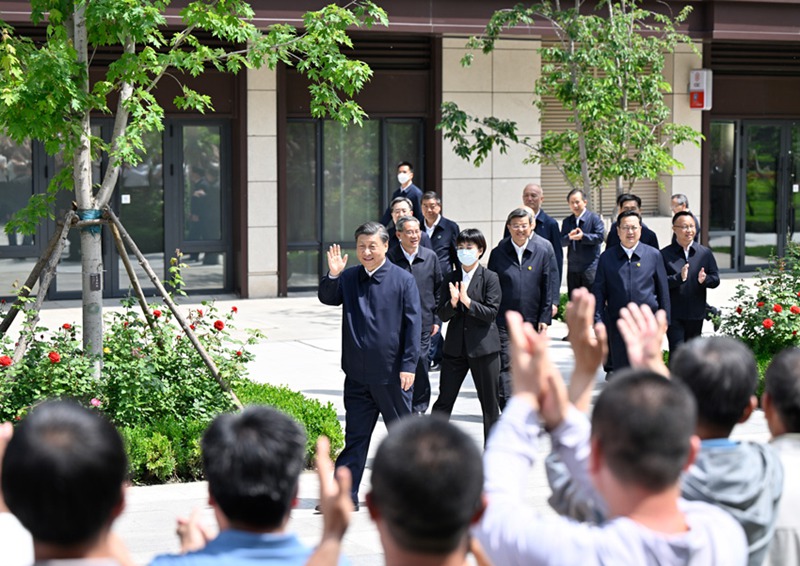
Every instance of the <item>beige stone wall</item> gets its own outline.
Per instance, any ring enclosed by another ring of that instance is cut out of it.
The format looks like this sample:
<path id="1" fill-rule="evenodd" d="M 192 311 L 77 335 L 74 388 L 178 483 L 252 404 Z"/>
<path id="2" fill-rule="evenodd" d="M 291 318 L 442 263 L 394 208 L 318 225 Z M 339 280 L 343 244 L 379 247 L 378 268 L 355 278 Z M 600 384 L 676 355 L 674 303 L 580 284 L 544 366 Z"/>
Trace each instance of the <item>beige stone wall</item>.
<path id="1" fill-rule="evenodd" d="M 689 46 L 680 45 L 672 57 L 667 58 L 664 72 L 665 78 L 672 86 L 674 93 L 666 95 L 666 101 L 671 109 L 674 122 L 693 127 L 696 131 L 701 131 L 703 111 L 691 109 L 688 92 L 690 70 L 702 68 L 702 58 L 691 50 Z M 687 195 L 692 211 L 699 217 L 701 210 L 701 148 L 689 143 L 685 143 L 672 149 L 674 157 L 684 164 L 684 169 L 676 171 L 673 176 L 664 178 L 665 190 L 660 194 L 659 210 L 662 215 L 672 215 L 669 207 L 671 194 L 682 193 Z M 702 49 L 702 45 L 697 45 L 698 50 Z"/>
<path id="2" fill-rule="evenodd" d="M 442 100 L 455 102 L 467 112 L 480 117 L 492 115 L 516 121 L 521 135 L 537 139 L 541 133 L 538 112 L 532 105 L 534 83 L 540 72 L 539 40 L 508 40 L 498 41 L 495 51 L 487 56 L 476 52 L 473 64 L 465 69 L 460 64 L 467 38 L 451 37 L 443 39 Z M 502 236 L 506 215 L 521 202 L 521 193 L 525 185 L 540 178 L 540 166 L 522 164 L 527 153 L 519 146 L 511 147 L 505 156 L 496 151 L 479 168 L 455 155 L 449 143 L 444 141 L 442 151 L 442 184 L 443 214 L 459 223 L 462 228 L 472 227 L 480 229 L 485 234 L 490 250 Z"/>
<path id="3" fill-rule="evenodd" d="M 278 250 L 277 115 L 276 72 L 263 68 L 247 71 L 247 149 L 248 153 L 247 192 L 248 285 L 250 298 L 275 297 L 278 293 Z"/>

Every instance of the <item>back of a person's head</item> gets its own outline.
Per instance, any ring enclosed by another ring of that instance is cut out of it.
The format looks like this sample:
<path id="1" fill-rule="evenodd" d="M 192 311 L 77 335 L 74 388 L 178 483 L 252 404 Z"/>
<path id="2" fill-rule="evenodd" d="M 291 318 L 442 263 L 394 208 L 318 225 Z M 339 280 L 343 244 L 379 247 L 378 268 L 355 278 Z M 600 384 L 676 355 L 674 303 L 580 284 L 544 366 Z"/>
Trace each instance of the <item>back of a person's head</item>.
<path id="1" fill-rule="evenodd" d="M 696 338 L 682 345 L 670 359 L 670 371 L 673 377 L 683 382 L 691 391 L 698 405 L 698 421 L 702 424 L 718 429 L 727 436 L 742 417 L 756 390 L 758 375 L 757 367 L 753 353 L 741 342 L 730 337 L 715 336 L 704 338 Z"/>
<path id="2" fill-rule="evenodd" d="M 771 402 L 777 411 L 780 420 L 788 433 L 800 433 L 800 349 L 796 348 L 785 349 L 774 357 L 765 373 L 765 391 L 769 394 Z"/>
<path id="3" fill-rule="evenodd" d="M 462 543 L 472 521 L 481 507 L 483 476 L 481 454 L 474 440 L 445 420 L 434 416 L 421 419 L 406 419 L 393 427 L 375 455 L 371 480 L 372 490 L 368 500 L 384 520 L 393 539 L 399 546 L 407 551 L 438 555 L 450 553 Z"/>
<path id="4" fill-rule="evenodd" d="M 279 527 L 287 517 L 296 494 L 299 476 L 304 466 L 306 436 L 301 426 L 289 416 L 269 407 L 254 405 L 246 408 L 240 413 L 219 415 L 210 425 L 202 438 L 203 465 L 211 496 L 227 518 L 232 522 L 258 529 L 271 530 Z"/>
<path id="5" fill-rule="evenodd" d="M 2 467 L 2 491 L 7 505 L 36 541 L 64 547 L 92 543 L 112 521 L 115 508 L 121 510 L 123 484 L 127 473 L 127 459 L 122 439 L 111 423 L 97 413 L 70 401 L 50 401 L 35 407 L 16 429 L 7 447 Z"/>
<path id="6" fill-rule="evenodd" d="M 598 399 L 592 415 L 592 436 L 598 442 L 608 466 L 615 477 L 623 484 L 640 486 L 653 492 L 660 492 L 676 483 L 688 460 L 696 418 L 696 406 L 690 392 L 681 384 L 650 371 L 626 369 L 614 374 L 614 379 L 608 383 Z"/>

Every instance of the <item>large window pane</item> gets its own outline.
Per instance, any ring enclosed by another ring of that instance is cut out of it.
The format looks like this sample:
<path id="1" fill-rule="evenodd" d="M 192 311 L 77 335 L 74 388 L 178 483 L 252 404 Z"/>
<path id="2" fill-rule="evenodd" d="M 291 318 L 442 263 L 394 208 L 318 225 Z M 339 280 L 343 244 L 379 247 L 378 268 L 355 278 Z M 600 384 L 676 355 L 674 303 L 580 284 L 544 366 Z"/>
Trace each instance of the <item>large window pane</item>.
<path id="1" fill-rule="evenodd" d="M 33 244 L 33 236 L 24 236 L 16 232 L 6 233 L 6 224 L 17 211 L 26 206 L 33 192 L 32 163 L 32 153 L 30 141 L 19 145 L 5 135 L 0 135 L 0 246 L 9 246 L 9 247 Z"/>
<path id="2" fill-rule="evenodd" d="M 346 128 L 335 122 L 328 121 L 324 122 L 324 176 L 323 180 L 324 194 L 324 213 L 323 222 L 325 242 L 347 242 L 352 241 L 354 231 L 361 223 L 380 218 L 380 146 L 379 139 L 380 125 L 378 121 L 368 121 L 361 127 L 352 127 Z"/>
<path id="3" fill-rule="evenodd" d="M 746 184 L 745 197 L 745 246 L 743 265 L 750 266 L 767 264 L 770 255 L 777 253 L 778 240 L 777 225 L 778 167 L 781 144 L 781 127 L 774 125 L 748 125 L 745 129 L 745 146 L 747 153 L 745 159 L 745 180 Z"/>
<path id="4" fill-rule="evenodd" d="M 220 177 L 220 126 L 183 126 L 183 137 L 185 214 L 184 227 L 184 238 L 190 240 L 219 241 L 222 237 L 221 212 L 222 207 Z"/>
<path id="5" fill-rule="evenodd" d="M 287 231 L 288 243 L 315 242 L 319 241 L 317 205 L 317 122 L 289 122 L 287 129 L 286 161 L 287 205 L 288 218 Z"/>
<path id="6" fill-rule="evenodd" d="M 709 141 L 711 149 L 710 168 L 710 202 L 714 204 L 709 209 L 709 231 L 721 231 L 734 230 L 736 226 L 735 212 L 736 194 L 735 155 L 735 124 L 731 122 L 712 122 L 710 132 Z"/>

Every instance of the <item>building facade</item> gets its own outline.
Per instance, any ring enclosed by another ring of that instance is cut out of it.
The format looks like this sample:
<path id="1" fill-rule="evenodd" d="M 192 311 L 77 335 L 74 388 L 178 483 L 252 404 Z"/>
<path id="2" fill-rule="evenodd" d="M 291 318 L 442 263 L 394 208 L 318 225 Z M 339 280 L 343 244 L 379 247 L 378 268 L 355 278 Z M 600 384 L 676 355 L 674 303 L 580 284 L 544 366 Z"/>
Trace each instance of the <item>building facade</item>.
<path id="1" fill-rule="evenodd" d="M 535 139 L 544 130 L 569 127 L 555 109 L 541 116 L 532 104 L 534 83 L 542 68 L 538 48 L 551 37 L 545 25 L 515 30 L 488 55 L 476 54 L 472 67 L 460 66 L 467 37 L 480 32 L 493 11 L 511 4 L 473 0 L 389 0 L 381 3 L 390 16 L 390 27 L 354 33 L 354 56 L 369 63 L 375 75 L 357 99 L 370 116 L 362 128 L 345 128 L 332 121 L 311 118 L 305 81 L 291 68 L 251 70 L 236 76 L 213 73 L 197 78 L 194 88 L 211 94 L 216 112 L 203 116 L 182 112 L 170 105 L 176 85 L 164 83 L 157 92 L 167 111 L 164 133 L 149 137 L 141 165 L 124 168 L 113 206 L 158 273 L 166 277 L 170 258 L 180 248 L 189 267 L 183 274 L 189 292 L 234 292 L 246 297 L 268 297 L 313 290 L 324 271 L 325 249 L 335 241 L 352 251 L 352 232 L 359 223 L 380 218 L 395 187 L 396 164 L 403 159 L 414 163 L 416 185 L 442 194 L 444 214 L 464 227 L 480 227 L 492 247 L 501 237 L 507 213 L 521 203 L 521 191 L 528 182 L 539 182 L 545 190 L 544 208 L 559 220 L 568 214 L 566 185 L 551 168 L 523 164 L 524 150 L 512 147 L 505 156 L 496 151 L 478 168 L 456 156 L 436 129 L 442 101 L 454 101 L 471 113 L 513 119 L 522 133 Z M 793 161 L 800 148 L 800 105 L 795 94 L 800 83 L 800 4 L 778 1 L 707 0 L 690 2 L 694 10 L 685 30 L 695 42 L 697 52 L 685 47 L 669 57 L 665 74 L 674 91 L 667 96 L 675 121 L 700 129 L 706 138 L 700 148 L 687 144 L 672 149 L 685 168 L 662 180 L 664 192 L 653 182 L 639 185 L 646 222 L 667 243 L 670 233 L 669 194 L 686 193 L 722 269 L 743 270 L 763 265 L 770 252 L 782 253 L 795 234 L 800 166 Z M 0 138 L 0 225 L 34 193 L 43 191 L 60 165 L 35 140 L 20 146 Z M 34 237 L 0 233 L 0 294 L 6 294 L 15 280 L 23 282 L 56 226 L 49 222 Z M 252 1 L 260 27 L 287 21 L 298 25 L 304 11 L 320 8 L 326 1 L 278 2 Z M 80 265 L 76 238 L 71 238 L 49 298 L 78 297 L 80 289 Z M 709 112 L 689 109 L 689 70 L 705 67 L 713 71 L 713 107 Z M 105 292 L 109 297 L 128 294 L 129 282 L 112 241 L 105 241 Z M 96 135 L 108 136 L 111 119 L 99 116 L 92 122 Z M 609 190 L 595 206 L 609 215 L 614 197 Z M 1 12 L 0 18 L 22 21 L 26 3 L 20 3 L 18 12 Z M 57 203 L 57 214 L 70 206 L 70 196 Z M 101 174 L 104 163 L 97 162 L 94 171 Z M 669 2 L 676 10 L 687 2 Z"/>

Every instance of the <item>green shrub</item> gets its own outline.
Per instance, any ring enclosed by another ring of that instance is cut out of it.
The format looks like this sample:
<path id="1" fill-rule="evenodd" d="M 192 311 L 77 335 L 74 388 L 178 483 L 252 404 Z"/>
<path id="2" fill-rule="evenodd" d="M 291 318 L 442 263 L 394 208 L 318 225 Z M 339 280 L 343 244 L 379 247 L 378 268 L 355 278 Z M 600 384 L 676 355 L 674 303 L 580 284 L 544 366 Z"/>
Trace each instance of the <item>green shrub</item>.
<path id="1" fill-rule="evenodd" d="M 565 322 L 565 318 L 566 306 L 569 300 L 569 295 L 566 293 L 561 293 L 559 299 L 559 303 L 557 312 L 554 319 L 560 321 Z"/>
<path id="2" fill-rule="evenodd" d="M 235 390 L 240 400 L 244 405 L 261 404 L 273 406 L 291 416 L 305 426 L 307 436 L 306 455 L 306 462 L 309 467 L 313 463 L 317 438 L 322 435 L 326 436 L 330 439 L 331 457 L 335 458 L 344 446 L 344 439 L 341 425 L 338 420 L 338 415 L 330 402 L 323 406 L 318 400 L 307 398 L 298 392 L 291 390 L 287 387 L 255 383 L 251 381 L 244 381 L 235 384 Z"/>

